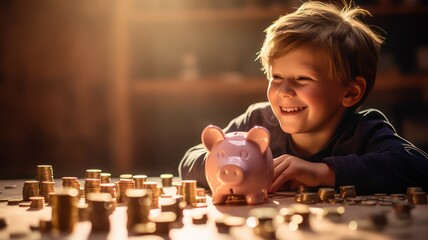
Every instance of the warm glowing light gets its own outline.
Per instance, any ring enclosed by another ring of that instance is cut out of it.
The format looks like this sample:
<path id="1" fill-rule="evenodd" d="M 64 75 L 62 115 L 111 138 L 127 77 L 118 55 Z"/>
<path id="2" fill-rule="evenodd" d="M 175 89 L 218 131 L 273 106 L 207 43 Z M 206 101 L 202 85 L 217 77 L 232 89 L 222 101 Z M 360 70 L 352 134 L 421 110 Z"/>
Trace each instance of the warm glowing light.
<path id="1" fill-rule="evenodd" d="M 303 222 L 303 217 L 300 215 L 296 214 L 292 216 L 291 219 L 292 222 L 297 222 L 295 223 L 299 224 Z"/>
<path id="2" fill-rule="evenodd" d="M 291 221 L 288 225 L 290 231 L 297 231 L 298 229 L 298 223 L 297 223 L 293 221 Z"/>
<path id="3" fill-rule="evenodd" d="M 337 212 L 340 214 L 344 214 L 345 212 L 345 208 L 341 206 L 342 207 L 338 207 L 337 210 Z"/>
<path id="4" fill-rule="evenodd" d="M 258 224 L 258 219 L 254 217 L 248 217 L 246 221 L 247 226 L 251 228 L 255 228 Z"/>
<path id="5" fill-rule="evenodd" d="M 354 231 L 358 229 L 358 225 L 356 221 L 351 221 L 350 223 L 349 221 L 348 227 L 349 229 Z"/>

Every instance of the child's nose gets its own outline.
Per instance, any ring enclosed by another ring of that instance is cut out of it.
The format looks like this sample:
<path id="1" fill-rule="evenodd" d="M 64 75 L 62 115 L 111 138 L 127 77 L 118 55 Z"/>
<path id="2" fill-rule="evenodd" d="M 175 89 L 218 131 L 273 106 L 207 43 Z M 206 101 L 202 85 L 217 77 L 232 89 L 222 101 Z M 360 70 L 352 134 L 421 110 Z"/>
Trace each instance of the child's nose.
<path id="1" fill-rule="evenodd" d="M 287 80 L 283 81 L 279 89 L 278 90 L 279 94 L 283 97 L 289 97 L 294 96 L 296 95 L 293 87 L 291 83 Z"/>

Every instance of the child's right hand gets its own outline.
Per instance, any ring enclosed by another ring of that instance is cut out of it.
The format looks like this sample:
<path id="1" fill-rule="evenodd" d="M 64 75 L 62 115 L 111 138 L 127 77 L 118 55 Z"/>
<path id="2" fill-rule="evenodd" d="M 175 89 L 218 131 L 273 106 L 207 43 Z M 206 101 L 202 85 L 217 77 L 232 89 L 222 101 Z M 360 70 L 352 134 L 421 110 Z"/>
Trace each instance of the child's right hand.
<path id="1" fill-rule="evenodd" d="M 334 186 L 334 173 L 328 165 L 324 163 L 315 163 L 309 162 L 305 160 L 288 154 L 284 154 L 274 159 L 274 175 L 273 182 L 269 190 L 270 192 L 274 192 L 278 190 L 284 183 L 289 182 L 290 190 L 292 190 L 297 184 L 307 186 L 313 187 L 322 185 L 327 186 Z"/>

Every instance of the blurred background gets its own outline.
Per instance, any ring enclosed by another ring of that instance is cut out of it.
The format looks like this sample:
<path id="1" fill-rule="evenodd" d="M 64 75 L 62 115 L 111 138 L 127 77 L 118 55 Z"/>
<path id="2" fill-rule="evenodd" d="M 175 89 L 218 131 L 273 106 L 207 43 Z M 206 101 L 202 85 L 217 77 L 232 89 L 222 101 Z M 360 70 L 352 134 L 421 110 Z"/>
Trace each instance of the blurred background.
<path id="1" fill-rule="evenodd" d="M 264 38 L 263 30 L 281 15 L 291 12 L 302 3 L 297 0 L 120 0 L 76 0 L 72 1 L 40 0 L 34 1 L 2 0 L 0 7 L 0 179 L 21 178 L 34 178 L 37 164 L 53 164 L 54 177 L 71 176 L 83 177 L 87 168 L 98 168 L 115 176 L 126 173 L 156 176 L 162 173 L 177 173 L 178 164 L 187 149 L 199 143 L 202 129 L 210 123 L 224 128 L 230 120 L 243 112 L 250 103 L 267 100 L 265 94 L 267 83 L 258 63 L 255 59 Z M 386 113 L 400 134 L 424 150 L 428 151 L 428 35 L 427 31 L 428 7 L 426 0 L 355 0 L 356 4 L 368 9 L 374 17 L 366 17 L 365 21 L 386 31 L 386 41 L 379 66 L 379 76 L 373 93 L 364 106 L 378 108 Z"/>

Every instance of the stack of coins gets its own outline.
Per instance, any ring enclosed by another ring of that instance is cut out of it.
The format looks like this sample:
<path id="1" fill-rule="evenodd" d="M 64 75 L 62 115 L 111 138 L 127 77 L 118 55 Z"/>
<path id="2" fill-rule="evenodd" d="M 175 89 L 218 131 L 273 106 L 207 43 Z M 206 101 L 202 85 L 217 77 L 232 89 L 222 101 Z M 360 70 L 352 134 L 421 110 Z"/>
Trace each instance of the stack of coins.
<path id="1" fill-rule="evenodd" d="M 32 197 L 39 196 L 39 182 L 37 181 L 24 181 L 23 190 L 22 195 L 23 193 L 23 201 L 27 201 L 31 200 L 28 198 Z"/>
<path id="2" fill-rule="evenodd" d="M 50 195 L 48 194 L 55 192 L 55 182 L 46 181 L 42 181 L 39 186 L 40 187 L 39 196 L 45 197 L 44 198 L 46 203 L 49 203 L 50 201 L 49 197 Z"/>
<path id="3" fill-rule="evenodd" d="M 133 179 L 133 175 L 131 174 L 121 174 L 120 177 L 120 179 Z"/>
<path id="4" fill-rule="evenodd" d="M 173 186 L 176 188 L 176 195 L 184 195 L 183 192 L 182 183 L 180 182 L 173 182 L 172 185 Z"/>
<path id="5" fill-rule="evenodd" d="M 296 220 L 297 219 L 292 219 L 292 221 L 294 221 L 298 224 L 299 228 L 309 228 L 310 226 L 310 211 L 308 206 L 307 205 L 299 204 L 294 204 L 289 207 L 294 211 L 294 215 L 300 215 L 301 217 L 300 219 Z"/>
<path id="6" fill-rule="evenodd" d="M 172 197 L 169 202 L 167 201 L 163 202 L 163 203 L 161 206 L 161 211 L 164 212 L 170 211 L 175 213 L 177 217 L 177 220 L 181 220 L 183 217 L 183 211 L 187 204 L 186 203 L 184 200 L 183 196 L 179 195 L 176 195 Z"/>
<path id="7" fill-rule="evenodd" d="M 162 187 L 171 187 L 172 185 L 173 175 L 171 174 L 162 174 L 160 175 L 162 183 Z"/>
<path id="8" fill-rule="evenodd" d="M 319 188 L 317 194 L 318 192 L 318 197 L 320 202 L 327 202 L 331 199 L 334 199 L 335 197 L 335 190 L 332 188 Z"/>
<path id="9" fill-rule="evenodd" d="M 223 233 L 228 234 L 230 230 L 231 227 L 239 227 L 244 225 L 247 219 L 240 217 L 228 215 L 223 215 L 223 216 L 216 219 L 215 222 L 217 229 L 219 233 Z"/>
<path id="10" fill-rule="evenodd" d="M 81 194 L 80 193 L 80 183 L 77 177 L 62 177 L 62 184 L 63 188 L 73 188 L 77 190 L 78 192 L 77 198 L 80 199 Z"/>
<path id="11" fill-rule="evenodd" d="M 150 208 L 151 204 L 151 200 L 150 191 L 143 189 L 129 189 L 126 191 L 127 201 L 127 226 L 128 230 L 132 230 L 135 225 L 141 223 L 148 223 L 149 221 Z"/>
<path id="12" fill-rule="evenodd" d="M 308 204 L 314 204 L 318 202 L 318 197 L 316 193 L 310 192 L 304 192 L 302 193 L 301 194 L 301 203 Z"/>
<path id="13" fill-rule="evenodd" d="M 36 180 L 40 183 L 44 181 L 50 182 L 54 182 L 53 171 L 52 165 L 37 165 L 36 176 Z"/>
<path id="14" fill-rule="evenodd" d="M 111 197 L 116 199 L 117 197 L 116 185 L 113 183 L 101 183 L 100 186 L 100 192 L 103 193 L 108 193 L 112 196 Z"/>
<path id="15" fill-rule="evenodd" d="M 354 186 L 350 185 L 346 186 L 340 186 L 340 197 L 343 199 L 345 199 L 349 197 L 351 198 L 355 198 L 357 196 L 356 191 Z"/>
<path id="16" fill-rule="evenodd" d="M 133 179 L 135 182 L 135 188 L 138 189 L 144 189 L 143 183 L 148 180 L 146 175 L 135 175 L 134 174 Z"/>
<path id="17" fill-rule="evenodd" d="M 195 180 L 183 180 L 182 183 L 182 188 L 184 200 L 185 200 L 187 205 L 194 206 L 196 206 L 196 193 L 197 181 Z"/>
<path id="18" fill-rule="evenodd" d="M 407 190 L 407 197 L 409 202 L 411 198 L 411 194 L 414 192 L 423 192 L 423 189 L 420 187 L 408 187 Z"/>
<path id="19" fill-rule="evenodd" d="M 411 203 L 405 202 L 397 202 L 393 204 L 393 209 L 394 207 L 396 217 L 399 219 L 409 219 L 411 216 L 411 211 L 412 207 Z"/>
<path id="20" fill-rule="evenodd" d="M 37 196 L 35 197 L 30 197 L 29 200 L 31 201 L 30 208 L 30 209 L 34 210 L 38 210 L 44 208 L 45 203 L 44 198 L 45 197 Z"/>
<path id="21" fill-rule="evenodd" d="M 411 192 L 411 197 L 410 202 L 417 205 L 423 205 L 427 204 L 427 196 L 426 192 L 413 192 L 412 194 Z"/>
<path id="22" fill-rule="evenodd" d="M 71 233 L 73 230 L 78 216 L 76 196 L 77 194 L 77 190 L 70 188 L 65 190 L 57 192 L 51 194 L 52 216 L 52 228 L 57 230 L 61 232 L 67 232 Z"/>
<path id="23" fill-rule="evenodd" d="M 101 187 L 100 186 L 101 182 L 100 178 L 86 178 L 85 181 L 85 188 L 84 186 L 85 194 L 85 198 L 90 193 L 99 193 L 101 191 Z"/>
<path id="24" fill-rule="evenodd" d="M 196 188 L 196 202 L 199 203 L 206 203 L 206 198 L 205 189 L 203 188 Z"/>
<path id="25" fill-rule="evenodd" d="M 246 222 L 248 226 L 249 227 L 253 229 L 253 233 L 258 236 L 262 237 L 264 239 L 275 239 L 276 237 L 275 236 L 276 226 L 274 223 L 274 221 L 277 215 L 277 210 L 273 208 L 261 207 L 263 208 L 255 208 L 250 210 L 248 214 L 249 214 L 249 217 L 248 217 Z"/>
<path id="26" fill-rule="evenodd" d="M 89 210 L 89 205 L 86 203 L 82 204 L 80 204 L 76 207 L 78 207 L 78 221 L 81 222 L 86 221 L 90 221 Z"/>
<path id="27" fill-rule="evenodd" d="M 176 220 L 177 218 L 175 213 L 171 212 L 161 212 L 160 214 L 156 216 L 151 218 L 151 221 L 155 223 L 156 228 L 155 233 L 158 234 L 168 234 L 169 231 L 172 225 Z"/>
<path id="28" fill-rule="evenodd" d="M 158 208 L 159 206 L 159 200 L 160 192 L 158 187 L 157 182 L 156 182 L 147 181 L 143 183 L 143 188 L 147 190 L 149 190 L 149 192 L 151 196 L 151 207 L 154 208 Z"/>
<path id="29" fill-rule="evenodd" d="M 91 209 L 89 216 L 90 222 L 91 220 L 92 225 L 91 232 L 110 232 L 110 225 L 109 216 L 113 211 L 112 198 L 110 194 L 106 193 L 89 193 L 87 196 L 88 204 Z"/>
<path id="30" fill-rule="evenodd" d="M 134 180 L 130 179 L 120 179 L 119 183 L 118 181 L 119 188 L 117 202 L 122 203 L 126 201 L 126 191 L 129 189 L 135 189 L 135 184 Z"/>
<path id="31" fill-rule="evenodd" d="M 109 173 L 100 173 L 101 184 L 102 183 L 110 183 L 111 179 L 111 174 Z"/>
<path id="32" fill-rule="evenodd" d="M 101 172 L 103 172 L 99 169 L 88 169 L 86 170 L 85 179 L 100 179 L 101 177 Z"/>

